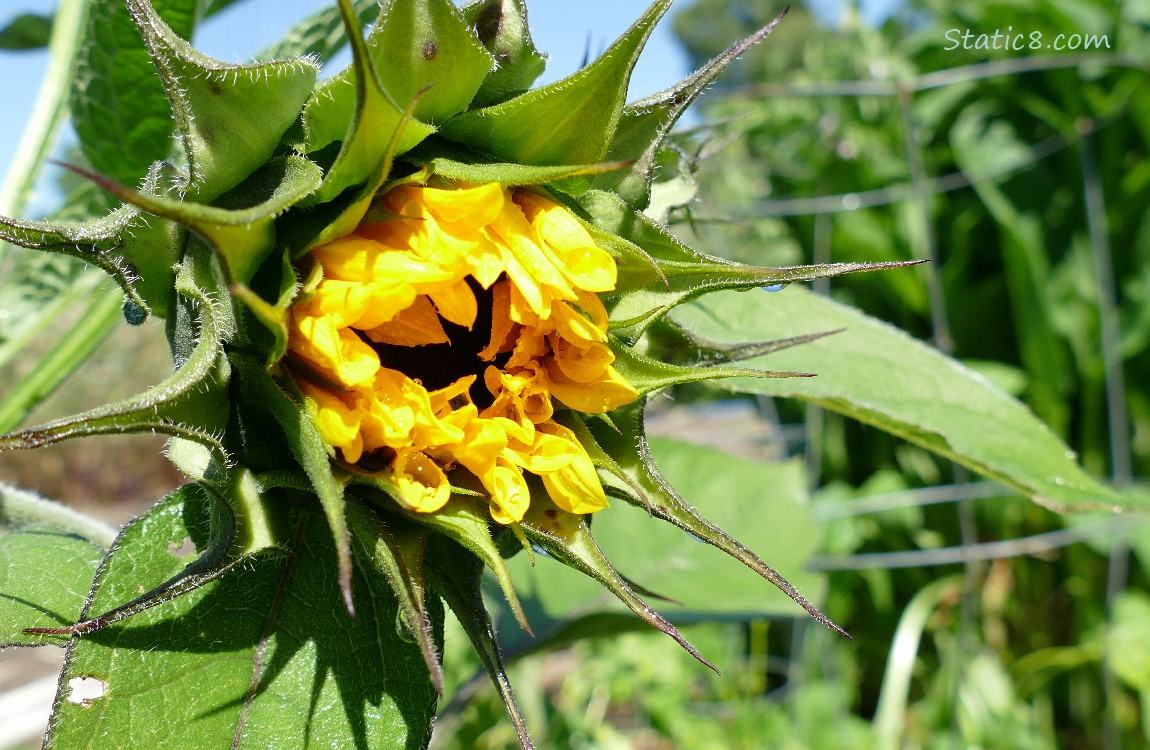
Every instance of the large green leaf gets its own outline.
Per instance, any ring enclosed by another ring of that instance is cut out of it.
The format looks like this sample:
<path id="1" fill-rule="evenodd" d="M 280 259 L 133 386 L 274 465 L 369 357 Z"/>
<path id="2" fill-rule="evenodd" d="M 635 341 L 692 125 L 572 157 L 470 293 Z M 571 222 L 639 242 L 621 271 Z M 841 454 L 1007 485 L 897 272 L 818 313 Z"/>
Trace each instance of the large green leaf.
<path id="1" fill-rule="evenodd" d="M 712 449 L 674 440 L 652 439 L 651 449 L 668 482 L 678 489 L 687 503 L 720 527 L 733 530 L 745 546 L 756 551 L 809 598 L 817 599 L 823 584 L 820 576 L 803 571 L 804 560 L 817 550 L 822 536 L 807 509 L 804 474 L 800 462 L 766 463 L 739 458 Z M 742 619 L 767 615 L 805 615 L 786 594 L 764 582 L 758 574 L 673 525 L 659 521 L 641 509 L 617 501 L 611 507 L 592 516 L 592 533 L 609 560 L 630 581 L 675 601 L 658 607 L 663 615 L 676 622 Z M 601 635 L 629 627 L 629 620 L 603 619 L 600 614 L 621 612 L 620 602 L 592 579 L 543 557 L 534 564 L 523 554 L 509 561 L 532 626 L 543 641 Z M 508 627 L 501 630 L 501 640 L 514 650 L 538 647 Z"/>
<path id="2" fill-rule="evenodd" d="M 143 177 L 152 163 L 171 154 L 174 125 L 168 100 L 146 48 L 123 0 L 93 0 L 89 11 L 88 26 L 73 82 L 72 120 L 85 154 L 96 172 L 122 183 L 134 185 Z M 197 0 L 155 0 L 152 4 L 157 15 L 179 36 L 190 38 L 196 22 Z"/>
<path id="3" fill-rule="evenodd" d="M 59 636 L 33 635 L 22 632 L 25 628 L 38 627 L 52 628 L 70 625 L 79 619 L 97 567 L 104 553 L 102 548 L 78 536 L 45 527 L 26 529 L 0 537 L 0 645 L 43 645 L 50 642 L 60 645 L 67 640 Z"/>
<path id="4" fill-rule="evenodd" d="M 718 342 L 782 339 L 816 332 L 845 329 L 840 333 L 742 363 L 771 369 L 798 368 L 818 374 L 814 378 L 722 381 L 725 387 L 746 392 L 802 398 L 884 429 L 1006 484 L 1045 504 L 1069 508 L 1092 508 L 1122 505 L 1121 497 L 1082 471 L 1066 446 L 1026 408 L 974 372 L 897 329 L 843 305 L 792 286 L 779 293 L 718 293 L 673 311 L 672 319 L 694 334 Z"/>
<path id="5" fill-rule="evenodd" d="M 348 618 L 341 605 L 331 536 L 318 516 L 295 517 L 296 535 L 282 550 L 264 550 L 201 588 L 71 642 L 47 745 L 48 749 L 144 747 L 155 748 L 307 748 L 336 746 L 414 750 L 424 746 L 436 698 L 419 650 L 396 630 L 396 604 L 384 577 L 369 568 L 357 573 L 356 586 L 363 594 L 358 618 Z M 211 524 L 206 506 L 177 493 L 126 527 L 101 569 L 88 606 L 89 613 L 111 609 L 180 571 L 189 541 L 202 549 Z"/>

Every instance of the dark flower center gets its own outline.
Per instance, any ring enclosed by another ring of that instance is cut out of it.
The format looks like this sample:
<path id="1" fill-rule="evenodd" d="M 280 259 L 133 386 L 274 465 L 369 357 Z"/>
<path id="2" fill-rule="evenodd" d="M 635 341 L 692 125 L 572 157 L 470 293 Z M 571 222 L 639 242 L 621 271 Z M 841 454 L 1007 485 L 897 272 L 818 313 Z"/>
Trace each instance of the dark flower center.
<path id="1" fill-rule="evenodd" d="M 488 366 L 503 367 L 510 357 L 510 352 L 498 354 L 493 361 L 484 361 L 477 354 L 489 344 L 492 325 L 493 294 L 490 289 L 483 289 L 475 279 L 468 277 L 467 281 L 476 297 L 478 308 L 476 319 L 470 330 L 440 317 L 443 328 L 449 339 L 449 343 L 424 345 L 411 347 L 373 342 L 361 336 L 377 353 L 383 367 L 399 371 L 420 383 L 429 391 L 437 390 L 448 386 L 467 375 L 477 376 L 469 391 L 472 400 L 480 410 L 493 404 L 494 397 L 485 385 L 483 375 Z"/>

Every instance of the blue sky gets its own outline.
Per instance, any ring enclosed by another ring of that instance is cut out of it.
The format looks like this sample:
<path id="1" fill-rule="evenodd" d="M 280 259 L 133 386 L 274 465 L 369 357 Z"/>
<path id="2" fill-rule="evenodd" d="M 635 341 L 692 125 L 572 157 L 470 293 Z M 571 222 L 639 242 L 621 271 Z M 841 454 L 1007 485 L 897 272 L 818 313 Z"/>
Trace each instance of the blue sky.
<path id="1" fill-rule="evenodd" d="M 551 56 L 542 82 L 554 81 L 578 69 L 588 49 L 594 57 L 620 35 L 646 7 L 650 0 L 536 0 L 530 3 L 530 23 L 536 45 Z M 279 37 L 291 24 L 334 0 L 247 0 L 205 23 L 194 41 L 197 48 L 226 62 L 241 62 Z M 0 118 L 0 175 L 6 174 L 26 119 L 34 102 L 47 59 L 47 52 L 0 53 L 0 96 L 6 117 Z M 679 49 L 672 34 L 670 19 L 677 9 L 689 4 L 688 0 L 679 0 L 655 31 L 632 77 L 631 98 L 637 98 L 672 85 L 688 73 L 686 57 Z M 58 0 L 4 0 L 0 23 L 22 12 L 50 13 Z M 816 0 L 810 3 L 825 17 L 833 17 L 847 0 Z M 886 11 L 899 0 L 863 0 L 864 15 L 877 15 Z M 32 200 L 35 206 L 45 206 L 43 193 Z M 785 0 L 777 0 L 781 9 Z"/>
<path id="2" fill-rule="evenodd" d="M 648 4 L 646 0 L 582 0 L 578 4 L 551 0 L 530 4 L 530 22 L 537 46 L 550 56 L 544 81 L 555 80 L 578 69 L 588 48 L 596 55 L 626 29 Z M 331 2 L 327 0 L 248 0 L 205 23 L 194 42 L 197 48 L 226 62 L 242 62 L 252 53 L 273 41 L 296 20 Z M 0 53 L 0 98 L 7 116 L 0 119 L 0 175 L 6 173 L 36 95 L 47 57 L 45 52 Z M 633 77 L 631 90 L 635 98 L 673 85 L 688 72 L 686 59 L 675 43 L 668 18 L 655 31 Z M 55 6 L 56 0 L 6 0 L 0 13 L 0 24 L 20 12 L 48 13 Z"/>

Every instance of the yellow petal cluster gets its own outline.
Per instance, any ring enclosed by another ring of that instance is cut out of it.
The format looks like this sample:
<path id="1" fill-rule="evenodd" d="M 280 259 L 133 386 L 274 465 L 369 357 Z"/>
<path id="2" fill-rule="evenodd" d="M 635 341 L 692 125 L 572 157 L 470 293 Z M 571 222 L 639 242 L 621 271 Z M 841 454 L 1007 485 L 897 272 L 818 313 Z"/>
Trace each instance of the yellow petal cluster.
<path id="1" fill-rule="evenodd" d="M 599 295 L 615 288 L 616 265 L 569 210 L 536 192 L 489 184 L 467 187 L 400 186 L 386 193 L 382 201 L 395 218 L 361 226 L 352 234 L 310 251 L 322 267 L 323 278 L 312 294 L 292 307 L 289 344 L 293 374 L 314 407 L 320 435 L 350 464 L 383 468 L 391 477 L 400 503 L 417 512 L 433 512 L 448 502 L 451 471 L 467 470 L 489 494 L 491 517 L 504 525 L 522 520 L 530 495 L 524 471 L 538 476 L 555 504 L 572 513 L 591 513 L 608 505 L 592 461 L 572 431 L 552 419 L 557 407 L 599 414 L 635 400 L 637 392 L 613 367 L 614 356 L 606 344 L 607 316 Z M 444 386 L 426 389 L 415 365 L 426 347 L 466 348 L 469 340 L 476 351 L 431 362 Z M 477 320 L 490 321 L 490 331 L 475 331 Z M 453 338 L 447 329 L 472 333 Z"/>

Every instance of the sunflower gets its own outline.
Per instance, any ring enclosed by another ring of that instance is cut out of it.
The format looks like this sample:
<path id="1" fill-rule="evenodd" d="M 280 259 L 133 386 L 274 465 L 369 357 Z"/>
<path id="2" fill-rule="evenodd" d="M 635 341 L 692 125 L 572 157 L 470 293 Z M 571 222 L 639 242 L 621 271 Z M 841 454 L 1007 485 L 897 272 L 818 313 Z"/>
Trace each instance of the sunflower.
<path id="1" fill-rule="evenodd" d="M 0 221 L 4 240 L 81 257 L 116 277 L 126 294 L 125 317 L 137 324 L 148 314 L 166 318 L 176 369 L 168 379 L 134 398 L 0 438 L 0 448 L 34 447 L 85 434 L 157 431 L 173 436 L 168 456 L 194 480 L 126 529 L 108 554 L 75 623 L 29 622 L 30 643 L 58 640 L 114 626 L 135 633 L 184 611 L 191 639 L 235 631 L 252 611 L 270 611 L 248 678 L 216 677 L 239 691 L 221 707 L 166 716 L 156 725 L 188 727 L 198 742 L 236 742 L 254 726 L 280 672 L 310 650 L 285 646 L 300 635 L 322 645 L 331 633 L 354 632 L 399 662 L 422 661 L 422 673 L 352 664 L 341 689 L 369 673 L 381 681 L 369 699 L 380 728 L 403 716 L 402 742 L 426 737 L 443 680 L 439 656 L 444 602 L 459 616 L 508 706 L 523 746 L 528 745 L 479 588 L 484 566 L 492 572 L 523 627 L 529 628 L 503 558 L 520 550 L 540 551 L 599 582 L 641 617 L 699 655 L 611 564 L 592 538 L 587 520 L 614 499 L 633 504 L 734 556 L 779 587 L 825 625 L 836 627 L 762 560 L 685 504 L 661 476 L 647 453 L 642 410 L 650 395 L 673 385 L 736 375 L 781 376 L 726 364 L 719 349 L 701 366 L 652 358 L 653 342 L 669 336 L 705 352 L 707 344 L 662 321 L 669 309 L 711 291 L 781 284 L 866 268 L 859 264 L 770 269 L 736 264 L 694 251 L 646 213 L 669 129 L 694 98 L 736 57 L 771 31 L 767 27 L 668 91 L 629 105 L 624 100 L 632 66 L 670 0 L 658 0 L 600 58 L 561 82 L 530 90 L 544 60 L 530 39 L 523 0 L 477 0 L 459 9 L 449 0 L 391 0 L 365 37 L 349 0 L 323 18 L 343 21 L 354 60 L 342 74 L 317 83 L 316 64 L 307 56 L 240 67 L 205 58 L 171 30 L 147 0 L 127 0 L 128 11 L 168 96 L 180 147 L 175 159 L 154 164 L 137 190 L 86 169 L 76 169 L 125 203 L 110 215 L 82 224 Z M 209 675 L 228 666 L 219 660 L 154 667 L 165 654 L 195 654 L 197 646 L 81 638 L 73 644 L 65 675 L 106 671 L 128 681 L 159 672 Z M 158 561 L 185 536 L 198 540 L 199 557 L 174 569 L 138 564 L 145 548 Z M 344 619 L 285 626 L 285 592 Z M 213 592 L 239 588 L 252 606 L 210 609 Z M 238 707 L 237 719 L 218 737 L 210 720 Z M 109 707 L 133 719 L 146 708 L 126 701 Z M 313 588 L 294 591 L 291 582 L 310 574 Z M 72 710 L 64 701 L 56 723 L 66 728 Z"/>
<path id="2" fill-rule="evenodd" d="M 466 187 L 401 186 L 386 192 L 381 201 L 396 218 L 359 226 L 354 233 L 309 251 L 324 276 L 312 292 L 291 307 L 289 369 L 315 409 L 318 431 L 347 465 L 384 470 L 397 489 L 396 500 L 410 510 L 430 514 L 446 505 L 452 482 L 445 471 L 467 474 L 461 482 L 479 483 L 488 496 L 492 520 L 504 525 L 522 521 L 532 495 L 523 472 L 538 476 L 552 502 L 568 513 L 587 514 L 608 506 L 592 461 L 573 431 L 553 419 L 557 408 L 598 415 L 634 401 L 639 393 L 617 373 L 607 341 L 608 315 L 598 294 L 614 290 L 617 266 L 570 211 L 539 193 L 489 184 Z"/>

